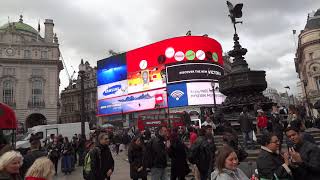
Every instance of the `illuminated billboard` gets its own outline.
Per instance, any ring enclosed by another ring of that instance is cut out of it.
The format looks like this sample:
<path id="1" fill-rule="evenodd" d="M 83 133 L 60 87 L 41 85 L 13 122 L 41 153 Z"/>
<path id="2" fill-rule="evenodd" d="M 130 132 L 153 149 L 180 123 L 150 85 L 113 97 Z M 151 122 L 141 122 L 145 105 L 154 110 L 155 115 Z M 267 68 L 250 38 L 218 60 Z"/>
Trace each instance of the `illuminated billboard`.
<path id="1" fill-rule="evenodd" d="M 205 62 L 184 62 L 186 63 L 181 63 L 169 65 L 166 66 L 167 82 L 167 84 L 184 82 L 199 81 L 207 81 L 218 80 L 219 77 L 224 74 L 223 68 L 219 65 L 211 63 Z"/>
<path id="2" fill-rule="evenodd" d="M 182 85 L 173 86 L 177 83 L 183 82 L 185 87 L 183 92 L 184 96 L 179 99 L 185 98 L 183 103 L 182 101 L 173 106 L 184 106 L 197 103 L 193 98 L 189 103 L 188 91 L 186 82 L 201 81 L 211 81 L 219 76 L 223 74 L 223 66 L 222 49 L 220 43 L 213 39 L 208 37 L 198 36 L 183 36 L 168 39 L 161 41 L 98 61 L 97 66 L 97 96 L 98 116 L 102 116 L 139 111 L 157 108 L 164 108 L 168 106 L 168 100 L 171 102 L 177 101 L 177 97 L 167 97 L 166 86 L 169 95 L 178 96 L 180 92 L 172 90 Z M 172 65 L 182 64 L 177 67 Z"/>
<path id="3" fill-rule="evenodd" d="M 158 66 L 162 64 L 167 64 L 179 62 L 194 61 L 203 61 L 210 62 L 218 64 L 222 66 L 223 65 L 222 50 L 220 43 L 213 39 L 208 37 L 198 36 L 183 36 L 181 37 L 171 38 L 133 50 L 126 53 L 127 64 L 128 68 L 128 72 L 136 72 L 144 69 Z"/>
<path id="4" fill-rule="evenodd" d="M 136 72 L 132 72 L 128 73 L 128 92 L 131 93 L 139 92 L 144 91 L 161 88 L 166 87 L 165 69 L 164 66 L 157 66 L 159 67 L 154 67 Z"/>
<path id="5" fill-rule="evenodd" d="M 98 86 L 115 82 L 125 80 L 127 79 L 127 70 L 126 57 L 125 53 L 116 56 L 112 56 L 108 58 L 101 60 L 100 59 L 97 63 L 97 86 Z"/>
<path id="6" fill-rule="evenodd" d="M 213 90 L 211 83 L 212 82 L 191 82 L 189 83 L 181 83 L 171 84 L 167 86 L 168 92 L 168 105 L 170 108 L 173 107 L 180 107 L 190 105 L 213 105 L 214 103 Z M 226 97 L 224 95 L 219 92 L 218 88 L 215 89 L 215 94 L 216 104 L 220 104 L 224 101 Z M 217 82 L 215 87 L 219 87 Z"/>
<path id="7" fill-rule="evenodd" d="M 167 107 L 167 97 L 165 88 L 161 89 L 159 89 L 146 92 L 132 94 L 124 96 L 107 99 L 105 99 L 98 101 L 98 116 L 108 115 L 113 114 L 127 113 L 130 112 L 146 110 L 159 108 L 163 108 Z"/>
<path id="8" fill-rule="evenodd" d="M 122 80 L 124 81 L 120 81 L 112 83 L 101 85 L 97 87 L 97 96 L 98 100 L 120 96 L 127 95 L 128 93 L 128 84 L 127 80 Z"/>

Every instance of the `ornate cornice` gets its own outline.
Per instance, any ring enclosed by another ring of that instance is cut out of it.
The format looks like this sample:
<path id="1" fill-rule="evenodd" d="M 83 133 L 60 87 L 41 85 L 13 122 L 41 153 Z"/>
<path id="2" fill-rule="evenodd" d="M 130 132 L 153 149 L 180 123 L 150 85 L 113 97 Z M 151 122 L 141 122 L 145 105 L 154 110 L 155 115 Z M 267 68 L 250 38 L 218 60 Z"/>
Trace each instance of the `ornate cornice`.
<path id="1" fill-rule="evenodd" d="M 35 64 L 39 65 L 37 64 L 46 65 L 58 65 L 62 64 L 62 61 L 60 60 L 47 60 L 31 59 L 14 59 L 0 58 L 0 63 L 5 64 Z"/>

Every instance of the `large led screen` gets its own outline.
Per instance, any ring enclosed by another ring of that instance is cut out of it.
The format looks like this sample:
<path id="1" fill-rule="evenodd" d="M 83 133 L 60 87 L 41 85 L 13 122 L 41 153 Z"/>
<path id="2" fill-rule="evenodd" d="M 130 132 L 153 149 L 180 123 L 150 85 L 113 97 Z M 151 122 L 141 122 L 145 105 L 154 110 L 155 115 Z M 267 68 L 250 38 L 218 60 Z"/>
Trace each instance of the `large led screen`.
<path id="1" fill-rule="evenodd" d="M 169 107 L 177 107 L 186 106 L 188 105 L 188 101 L 187 88 L 186 83 L 179 83 L 170 85 L 167 86 L 168 96 L 168 103 Z"/>
<path id="2" fill-rule="evenodd" d="M 104 59 L 97 62 L 97 84 L 98 86 L 115 82 L 120 81 L 127 79 L 127 73 L 126 54 L 125 53 L 118 55 L 109 57 L 109 58 Z"/>
<path id="3" fill-rule="evenodd" d="M 127 80 L 122 80 L 124 81 L 120 81 L 112 83 L 101 85 L 97 87 L 97 92 L 98 100 L 120 96 L 127 95 L 128 93 L 128 84 Z"/>
<path id="4" fill-rule="evenodd" d="M 213 88 L 211 82 L 192 82 L 188 83 L 183 83 L 171 84 L 167 86 L 168 92 L 168 105 L 170 108 L 175 107 L 180 107 L 190 105 L 213 105 L 214 103 Z M 219 92 L 218 87 L 219 89 L 219 84 L 215 82 L 215 94 L 216 104 L 220 104 L 225 100 L 225 96 L 221 93 Z"/>
<path id="5" fill-rule="evenodd" d="M 132 94 L 124 96 L 112 98 L 110 99 L 106 99 L 98 101 L 98 116 L 109 115 L 113 114 L 126 113 L 130 112 L 146 110 L 159 108 L 163 108 L 167 107 L 167 93 L 165 88 L 161 89 L 160 89 L 149 91 L 148 91 L 141 93 Z"/>
<path id="6" fill-rule="evenodd" d="M 183 82 L 200 81 L 207 81 L 218 80 L 219 77 L 224 74 L 223 68 L 219 65 L 211 63 L 203 62 L 193 62 L 189 63 L 183 63 L 167 65 L 166 68 L 167 80 L 167 84 Z"/>
<path id="7" fill-rule="evenodd" d="M 213 88 L 211 84 L 211 82 L 194 82 L 190 83 L 187 83 L 187 91 L 188 101 L 188 105 L 201 105 L 214 104 Z M 220 93 L 218 89 L 219 85 L 218 83 L 215 83 L 215 96 L 216 104 L 220 104 L 225 100 L 225 96 L 221 93 Z"/>
<path id="8" fill-rule="evenodd" d="M 149 68 L 158 66 L 162 64 L 167 64 L 179 62 L 194 61 L 201 61 L 210 62 L 218 64 L 222 66 L 223 65 L 222 50 L 220 43 L 213 39 L 208 37 L 198 36 L 184 36 L 164 40 L 130 51 L 126 52 L 128 72 L 135 72 Z"/>
<path id="9" fill-rule="evenodd" d="M 139 92 L 144 91 L 161 88 L 166 87 L 165 67 L 163 66 L 159 66 L 151 68 L 142 70 L 141 71 L 128 73 L 128 92 L 131 93 Z"/>

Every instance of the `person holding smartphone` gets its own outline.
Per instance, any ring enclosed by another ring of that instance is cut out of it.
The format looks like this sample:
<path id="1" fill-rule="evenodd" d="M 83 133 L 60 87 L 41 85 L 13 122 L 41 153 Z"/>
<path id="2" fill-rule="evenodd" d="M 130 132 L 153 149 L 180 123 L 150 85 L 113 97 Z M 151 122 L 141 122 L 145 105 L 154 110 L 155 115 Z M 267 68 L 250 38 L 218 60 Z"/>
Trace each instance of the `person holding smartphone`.
<path id="1" fill-rule="evenodd" d="M 288 152 L 290 156 L 291 161 L 289 166 L 292 168 L 292 172 L 294 179 L 298 179 L 317 180 L 320 178 L 320 148 L 316 145 L 302 139 L 302 137 L 300 134 L 299 130 L 295 127 L 288 127 L 285 131 L 287 138 L 293 143 L 291 147 L 289 146 Z"/>

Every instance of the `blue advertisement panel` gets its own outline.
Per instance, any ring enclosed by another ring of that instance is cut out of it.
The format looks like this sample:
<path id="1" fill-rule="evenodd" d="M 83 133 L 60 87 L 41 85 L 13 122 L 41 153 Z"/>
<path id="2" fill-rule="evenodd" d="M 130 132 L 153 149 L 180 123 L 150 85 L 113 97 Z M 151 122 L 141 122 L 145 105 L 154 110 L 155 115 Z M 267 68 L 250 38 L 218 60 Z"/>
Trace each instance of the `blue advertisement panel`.
<path id="1" fill-rule="evenodd" d="M 177 84 L 172 84 L 167 86 L 168 94 L 168 104 L 170 108 L 173 107 L 187 106 L 188 105 L 188 101 L 187 88 L 186 83 L 181 83 Z"/>
<path id="2" fill-rule="evenodd" d="M 109 58 L 104 59 L 97 62 L 97 86 L 111 83 L 124 80 L 127 79 L 127 70 L 126 57 L 125 53 L 118 55 L 109 57 Z"/>
<path id="3" fill-rule="evenodd" d="M 132 94 L 124 96 L 107 99 L 102 100 L 98 101 L 98 116 L 108 115 L 113 114 L 125 113 L 145 110 L 159 108 L 163 108 L 167 107 L 167 96 L 165 88 L 161 89 L 149 91 L 148 91 L 140 93 Z"/>
<path id="4" fill-rule="evenodd" d="M 129 94 L 128 93 L 128 85 L 127 80 L 122 80 L 124 81 L 120 81 L 108 84 L 98 86 L 97 88 L 97 92 L 98 100 L 102 100 L 103 99 L 115 97 L 125 95 Z"/>

